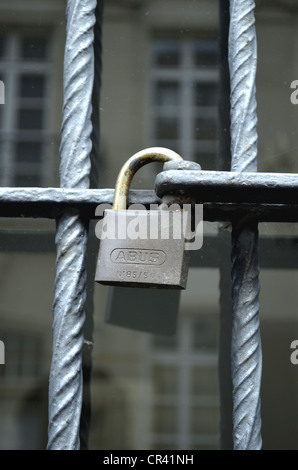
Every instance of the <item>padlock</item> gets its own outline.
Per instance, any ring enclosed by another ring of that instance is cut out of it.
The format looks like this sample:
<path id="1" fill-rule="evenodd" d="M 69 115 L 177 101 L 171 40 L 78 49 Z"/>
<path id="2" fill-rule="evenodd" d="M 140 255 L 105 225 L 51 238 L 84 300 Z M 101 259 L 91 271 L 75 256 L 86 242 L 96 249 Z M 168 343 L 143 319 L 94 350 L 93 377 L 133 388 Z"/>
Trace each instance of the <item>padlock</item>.
<path id="1" fill-rule="evenodd" d="M 118 176 L 115 188 L 113 208 L 105 211 L 103 225 L 106 229 L 105 236 L 101 236 L 98 260 L 96 270 L 95 281 L 105 285 L 129 287 L 139 287 L 177 289 L 185 289 L 186 285 L 189 266 L 189 252 L 185 250 L 185 238 L 182 228 L 185 223 L 182 218 L 188 215 L 179 206 L 178 210 L 149 210 L 134 210 L 126 208 L 131 180 L 138 169 L 149 162 L 167 162 L 173 160 L 182 160 L 181 156 L 171 150 L 162 148 L 149 148 L 135 154 L 124 164 Z M 133 231 L 130 227 L 139 228 L 138 232 Z"/>

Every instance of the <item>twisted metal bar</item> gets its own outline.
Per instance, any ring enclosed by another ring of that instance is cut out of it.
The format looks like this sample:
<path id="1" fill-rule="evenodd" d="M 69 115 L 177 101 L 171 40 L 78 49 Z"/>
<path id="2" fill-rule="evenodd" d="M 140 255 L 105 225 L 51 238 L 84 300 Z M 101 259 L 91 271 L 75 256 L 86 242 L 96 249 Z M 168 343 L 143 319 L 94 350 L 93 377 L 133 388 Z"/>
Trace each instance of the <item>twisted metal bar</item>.
<path id="1" fill-rule="evenodd" d="M 90 185 L 91 188 L 98 188 L 98 183 L 99 169 L 101 164 L 100 157 L 100 97 L 101 83 L 102 61 L 102 24 L 103 16 L 104 0 L 98 0 L 95 12 L 96 19 L 96 23 L 94 27 L 94 80 L 92 96 L 92 132 L 91 136 L 92 144 L 92 149 L 90 157 L 91 162 Z"/>
<path id="2" fill-rule="evenodd" d="M 257 223 L 251 220 L 239 219 L 233 223 L 232 242 L 232 300 L 233 308 L 231 350 L 231 360 L 233 391 L 233 444 L 235 450 L 261 449 L 262 444 L 261 433 L 260 396 L 262 357 L 259 324 L 259 293 L 258 236 Z M 257 170 L 257 126 L 255 87 L 255 82 L 257 55 L 254 11 L 255 5 L 253 0 L 230 0 L 229 64 L 231 81 L 231 147 L 232 157 L 231 170 L 244 172 Z"/>
<path id="3" fill-rule="evenodd" d="M 231 362 L 230 358 L 231 352 L 231 282 L 229 270 L 229 266 L 230 246 L 226 243 L 228 233 L 220 228 L 218 235 L 220 243 L 219 288 L 220 294 L 219 301 L 220 315 L 218 351 L 218 370 L 220 405 L 220 418 L 219 422 L 220 436 L 220 448 L 223 450 L 230 450 L 233 448 L 232 437 L 232 391 Z M 230 111 L 230 78 L 228 58 L 229 54 L 228 42 L 230 22 L 229 0 L 220 0 L 219 5 L 219 71 L 220 75 L 219 86 L 218 119 L 219 129 L 218 136 L 219 146 L 217 166 L 218 170 L 229 170 L 231 165 Z"/>
<path id="4" fill-rule="evenodd" d="M 93 320 L 94 305 L 93 301 L 94 295 L 94 279 L 98 247 L 96 243 L 96 249 L 93 242 L 89 239 L 87 250 L 87 284 L 86 288 L 88 293 L 85 308 L 86 317 L 83 331 L 84 335 L 84 342 L 82 352 L 83 392 L 82 407 L 80 425 L 80 447 L 83 451 L 88 449 L 88 445 L 89 431 L 91 419 L 91 381 L 92 363 L 94 319 Z M 100 162 L 100 114 L 99 110 L 100 104 L 101 73 L 102 67 L 102 29 L 103 7 L 103 0 L 97 2 L 95 11 L 96 23 L 94 27 L 94 80 L 92 96 L 92 132 L 91 136 L 92 146 L 92 150 L 90 156 L 91 165 L 90 184 L 90 188 L 97 188 Z M 90 220 L 89 230 L 96 230 Z"/>
<path id="5" fill-rule="evenodd" d="M 232 239 L 232 307 L 233 311 L 232 328 L 231 358 L 233 391 L 233 441 L 235 450 L 258 450 L 262 447 L 261 430 L 260 403 L 260 392 L 262 368 L 262 356 L 259 323 L 259 287 L 258 238 L 257 223 L 242 220 L 233 226 Z"/>
<path id="6" fill-rule="evenodd" d="M 76 210 L 68 210 L 57 221 L 56 243 L 57 249 L 55 293 L 53 308 L 53 352 L 50 375 L 49 394 L 49 420 L 47 449 L 56 450 L 70 450 L 80 448 L 79 431 L 82 400 L 82 363 L 83 329 L 85 317 L 84 307 L 86 298 L 86 256 L 88 229 L 88 224 Z M 91 140 L 90 136 L 92 131 L 91 116 L 92 110 L 91 101 L 94 71 L 94 55 L 93 48 L 96 0 L 68 0 L 66 14 L 67 21 L 64 70 L 64 102 L 60 152 L 60 183 L 63 188 L 89 188 Z"/>
<path id="7" fill-rule="evenodd" d="M 92 125 L 91 121 L 92 107 L 91 101 L 93 89 L 94 65 L 94 52 L 93 48 L 94 34 L 96 0 L 68 0 L 66 13 L 67 21 L 67 32 L 64 62 L 64 95 L 63 118 L 61 133 L 60 160 L 60 186 L 68 188 L 88 188 L 90 176 L 90 155 L 92 148 L 92 141 L 90 137 L 92 132 Z"/>
<path id="8" fill-rule="evenodd" d="M 257 135 L 256 128 L 257 122 L 255 88 L 255 83 L 257 60 L 257 48 L 255 26 L 254 12 L 255 4 L 253 0 L 230 0 L 229 57 L 230 74 L 231 86 L 231 152 L 232 156 L 231 171 L 257 171 Z"/>

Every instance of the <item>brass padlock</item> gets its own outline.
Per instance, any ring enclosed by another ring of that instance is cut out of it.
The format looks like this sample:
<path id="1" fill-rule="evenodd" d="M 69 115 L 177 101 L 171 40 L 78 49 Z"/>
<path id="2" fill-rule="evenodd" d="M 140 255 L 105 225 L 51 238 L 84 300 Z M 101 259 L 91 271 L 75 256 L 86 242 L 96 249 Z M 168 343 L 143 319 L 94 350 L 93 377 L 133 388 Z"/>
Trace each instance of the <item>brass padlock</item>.
<path id="1" fill-rule="evenodd" d="M 151 162 L 167 162 L 173 160 L 183 160 L 178 154 L 170 150 L 162 148 L 150 148 L 137 153 L 130 158 L 123 166 L 118 176 L 115 188 L 113 208 L 105 211 L 103 221 L 106 231 L 101 238 L 95 280 L 102 284 L 116 286 L 185 289 L 186 285 L 189 265 L 189 252 L 185 250 L 185 239 L 182 228 L 185 222 L 182 218 L 190 215 L 183 212 L 179 206 L 174 210 L 144 210 L 126 210 L 130 183 L 137 170 L 144 165 Z M 137 226 L 138 232 L 134 230 Z"/>

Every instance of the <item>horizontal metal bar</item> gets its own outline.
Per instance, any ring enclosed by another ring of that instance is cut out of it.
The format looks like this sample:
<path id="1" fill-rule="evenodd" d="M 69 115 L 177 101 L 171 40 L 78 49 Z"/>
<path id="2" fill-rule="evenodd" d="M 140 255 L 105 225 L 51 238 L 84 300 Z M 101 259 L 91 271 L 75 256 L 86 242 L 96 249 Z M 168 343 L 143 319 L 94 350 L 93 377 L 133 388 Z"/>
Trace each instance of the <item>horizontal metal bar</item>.
<path id="1" fill-rule="evenodd" d="M 174 193 L 191 196 L 196 203 L 204 203 L 204 221 L 229 221 L 243 215 L 243 213 L 252 214 L 261 222 L 298 222 L 298 174 L 244 173 L 179 170 L 168 170 L 157 175 L 156 182 L 157 195 L 153 190 L 130 190 L 128 204 L 142 204 L 148 207 L 152 204 L 160 204 L 162 195 Z M 65 211 L 79 210 L 86 219 L 95 219 L 95 209 L 100 204 L 113 204 L 114 189 L 82 189 L 1 187 L 0 192 L 0 217 L 10 217 L 57 218 Z"/>
<path id="2" fill-rule="evenodd" d="M 62 214 L 65 210 L 79 210 L 86 219 L 95 219 L 95 208 L 100 204 L 113 204 L 114 189 L 74 189 L 52 188 L 8 188 L 0 188 L 0 217 L 27 217 L 50 218 L 55 218 Z M 151 204 L 161 203 L 154 191 L 146 190 L 131 190 L 129 196 L 129 204 L 141 203 L 147 207 Z"/>
<path id="3" fill-rule="evenodd" d="M 168 170 L 158 174 L 156 180 L 156 193 L 160 198 L 167 194 L 184 194 L 191 195 L 196 202 L 206 202 L 235 203 L 242 204 L 247 203 L 270 204 L 298 204 L 298 174 L 284 173 L 238 172 L 223 171 L 177 170 Z"/>
<path id="4" fill-rule="evenodd" d="M 244 213 L 253 215 L 258 221 L 275 222 L 298 222 L 298 174 L 284 173 L 238 172 L 222 171 L 185 170 L 165 170 L 156 176 L 155 187 L 157 195 L 161 198 L 166 195 L 173 194 L 188 196 L 195 202 L 204 204 L 204 219 L 210 221 L 234 220 L 243 216 Z"/>
<path id="5" fill-rule="evenodd" d="M 235 203 L 223 203 L 225 204 L 217 203 L 204 203 L 204 220 L 212 222 L 217 221 L 234 221 L 247 215 L 248 217 L 253 216 L 258 222 L 277 222 L 281 223 L 283 222 L 294 223 L 298 222 L 298 204 L 264 204 L 242 203 L 244 204 L 233 202 Z"/>

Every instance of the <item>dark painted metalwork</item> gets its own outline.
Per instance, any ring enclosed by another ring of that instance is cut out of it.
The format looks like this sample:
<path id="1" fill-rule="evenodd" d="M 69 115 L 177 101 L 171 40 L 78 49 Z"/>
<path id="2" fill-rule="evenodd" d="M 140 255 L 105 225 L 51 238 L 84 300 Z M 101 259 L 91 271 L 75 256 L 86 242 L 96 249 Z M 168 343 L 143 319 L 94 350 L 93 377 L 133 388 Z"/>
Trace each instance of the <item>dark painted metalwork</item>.
<path id="1" fill-rule="evenodd" d="M 262 448 L 261 428 L 260 397 L 262 362 L 261 340 L 259 326 L 259 286 L 258 233 L 257 222 L 254 218 L 250 219 L 246 216 L 233 221 L 232 228 L 232 326 L 231 349 L 231 370 L 233 389 L 233 449 L 238 450 L 257 450 Z M 255 4 L 253 0 L 230 0 L 229 60 L 231 84 L 231 171 L 248 172 L 257 170 L 257 122 L 255 86 L 257 59 L 257 51 L 254 10 Z"/>
<path id="2" fill-rule="evenodd" d="M 230 234 L 224 230 L 224 224 L 219 223 L 218 238 L 220 245 L 219 249 L 221 254 L 219 264 L 219 303 L 220 313 L 218 350 L 218 369 L 220 404 L 220 420 L 219 424 L 220 436 L 220 448 L 223 450 L 229 450 L 233 449 L 232 434 L 233 427 L 232 422 L 232 391 L 231 362 L 230 358 L 231 352 L 231 332 L 232 318 L 230 264 Z M 218 140 L 219 144 L 218 151 L 217 165 L 216 169 L 222 171 L 230 170 L 231 164 L 230 108 L 230 76 L 228 59 L 229 55 L 228 39 L 229 37 L 230 21 L 229 0 L 221 0 L 219 3 L 219 56 L 218 58 L 220 79 L 219 77 L 218 110 Z"/>
<path id="3" fill-rule="evenodd" d="M 83 397 L 80 424 L 80 450 L 87 450 L 91 417 L 91 389 L 92 355 L 94 342 L 93 338 L 94 322 L 94 283 L 94 274 L 98 247 L 95 248 L 89 236 L 87 247 L 87 285 L 86 283 L 87 296 L 85 306 L 85 321 L 83 329 L 84 339 L 82 354 L 83 388 Z M 101 83 L 102 61 L 102 31 L 103 9 L 103 0 L 97 2 L 95 10 L 94 41 L 93 45 L 94 51 L 94 78 L 92 96 L 92 116 L 91 114 L 92 128 L 91 138 L 92 144 L 92 148 L 90 156 L 91 165 L 90 180 L 90 188 L 97 188 L 99 181 L 99 173 L 102 167 L 101 163 L 100 148 L 100 97 Z M 94 223 L 89 216 L 89 232 L 94 232 Z"/>
<path id="4" fill-rule="evenodd" d="M 186 194 L 191 196 L 197 202 L 219 202 L 223 203 L 227 202 L 240 204 L 247 203 L 251 204 L 255 203 L 266 204 L 293 204 L 298 196 L 298 174 L 282 173 L 241 172 L 243 171 L 231 172 L 197 171 L 192 170 L 182 171 L 168 170 L 170 171 L 160 172 L 156 179 L 156 192 L 159 197 L 171 193 Z"/>
<path id="5" fill-rule="evenodd" d="M 298 222 L 298 214 L 298 187 L 294 180 L 298 181 L 298 175 L 292 174 L 280 174 L 280 183 L 277 182 L 277 175 L 257 173 L 250 178 L 245 173 L 240 177 L 244 179 L 233 178 L 233 173 L 209 172 L 171 170 L 158 175 L 156 188 L 161 197 L 157 196 L 154 191 L 146 190 L 130 190 L 128 204 L 142 204 L 148 208 L 151 204 L 161 203 L 161 198 L 164 194 L 169 193 L 187 194 L 193 198 L 195 202 L 204 203 L 204 219 L 208 221 L 230 221 L 246 213 L 253 215 L 258 221 L 275 222 Z M 95 211 L 98 204 L 113 204 L 114 189 L 88 189 L 84 190 L 51 188 L 0 188 L 0 217 L 14 217 L 57 218 L 66 210 L 80 211 L 86 219 L 96 219 Z M 256 200 L 261 202 L 248 202 L 248 192 Z M 250 185 L 254 187 L 255 191 L 250 191 Z M 233 179 L 233 191 L 230 186 Z M 212 185 L 213 178 L 215 183 L 214 189 Z M 223 202 L 219 201 L 222 194 Z M 280 196 L 281 202 L 277 202 Z M 216 182 L 218 178 L 218 186 Z"/>
<path id="6" fill-rule="evenodd" d="M 57 252 L 55 290 L 53 309 L 53 348 L 49 388 L 49 421 L 47 450 L 73 450 L 81 448 L 79 437 L 83 389 L 82 366 L 82 351 L 84 340 L 83 330 L 85 319 L 86 285 L 86 255 L 89 223 L 79 211 L 71 210 L 64 212 L 57 220 L 56 242 Z M 91 120 L 92 110 L 91 100 L 93 89 L 94 67 L 94 52 L 93 48 L 96 0 L 68 0 L 66 14 L 67 21 L 66 30 L 66 41 L 64 63 L 64 101 L 60 153 L 60 184 L 62 188 L 88 189 L 90 185 L 90 172 L 91 166 L 90 155 L 92 148 L 92 124 Z"/>

